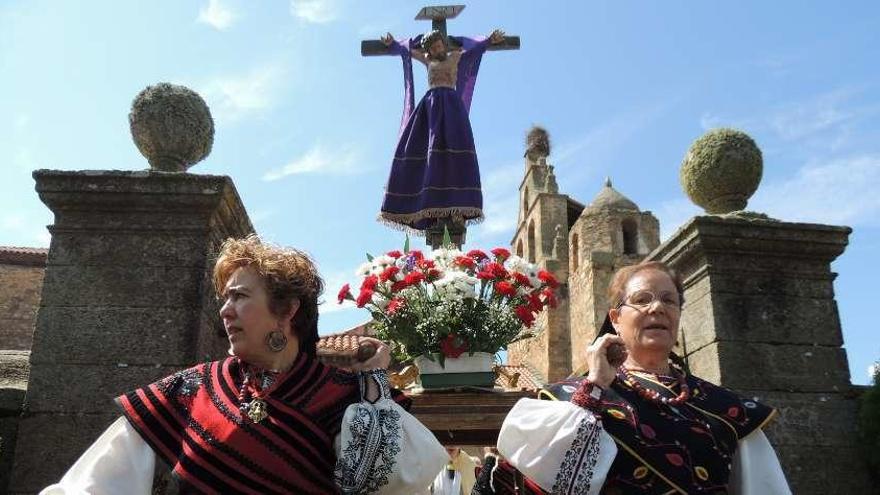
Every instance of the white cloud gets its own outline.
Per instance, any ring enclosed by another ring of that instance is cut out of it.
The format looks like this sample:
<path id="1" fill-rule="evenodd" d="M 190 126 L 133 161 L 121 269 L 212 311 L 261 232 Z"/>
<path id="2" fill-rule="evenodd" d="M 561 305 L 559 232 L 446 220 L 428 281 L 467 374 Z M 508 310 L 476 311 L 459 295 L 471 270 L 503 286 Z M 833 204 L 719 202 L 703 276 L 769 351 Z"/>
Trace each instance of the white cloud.
<path id="1" fill-rule="evenodd" d="M 17 230 L 23 228 L 25 225 L 25 220 L 22 216 L 14 214 L 8 214 L 0 218 L 0 227 L 3 230 Z"/>
<path id="2" fill-rule="evenodd" d="M 220 0 L 208 0 L 208 3 L 200 10 L 197 21 L 211 26 L 218 30 L 224 31 L 231 26 L 236 17 L 233 11 L 227 6 L 221 4 Z"/>
<path id="3" fill-rule="evenodd" d="M 292 15 L 307 22 L 321 24 L 330 22 L 334 20 L 338 17 L 338 7 L 335 0 L 291 0 L 290 5 L 290 10 Z"/>
<path id="4" fill-rule="evenodd" d="M 560 182 L 567 184 L 570 189 L 592 171 L 604 166 L 618 154 L 621 147 L 678 102 L 679 98 L 672 98 L 649 106 L 626 111 L 590 129 L 578 139 L 563 143 L 551 154 L 550 161 L 557 166 L 557 173 Z"/>
<path id="5" fill-rule="evenodd" d="M 13 123 L 13 127 L 14 131 L 19 132 L 25 130 L 29 126 L 30 122 L 30 116 L 27 114 L 18 114 L 15 118 Z"/>
<path id="6" fill-rule="evenodd" d="M 748 209 L 765 213 L 780 220 L 850 225 L 880 225 L 880 196 L 875 192 L 880 180 L 880 155 L 861 155 L 847 158 L 839 158 L 824 162 L 816 162 L 805 165 L 791 178 L 781 182 L 760 187 L 755 196 L 749 203 Z"/>
<path id="7" fill-rule="evenodd" d="M 855 95 L 856 91 L 845 87 L 827 93 L 821 94 L 811 99 L 791 104 L 778 109 L 770 116 L 769 121 L 771 128 L 785 140 L 797 140 L 835 127 L 851 119 L 857 114 L 842 107 Z"/>
<path id="8" fill-rule="evenodd" d="M 330 150 L 321 144 L 316 144 L 302 156 L 281 167 L 266 172 L 263 177 L 263 181 L 275 181 L 287 176 L 299 174 L 348 175 L 353 175 L 365 171 L 365 169 L 357 167 L 358 154 L 352 145 L 337 146 Z"/>
<path id="9" fill-rule="evenodd" d="M 200 86 L 200 93 L 208 103 L 216 122 L 228 123 L 236 121 L 269 108 L 282 85 L 285 72 L 279 65 L 268 65 L 251 70 L 248 74 L 217 77 Z"/>
<path id="10" fill-rule="evenodd" d="M 51 239 L 51 236 L 45 226 L 51 220 L 30 218 L 20 214 L 11 213 L 0 216 L 0 232 L 2 232 L 4 237 L 3 244 L 15 246 L 40 247 L 48 247 Z M 47 213 L 51 218 L 51 214 Z"/>

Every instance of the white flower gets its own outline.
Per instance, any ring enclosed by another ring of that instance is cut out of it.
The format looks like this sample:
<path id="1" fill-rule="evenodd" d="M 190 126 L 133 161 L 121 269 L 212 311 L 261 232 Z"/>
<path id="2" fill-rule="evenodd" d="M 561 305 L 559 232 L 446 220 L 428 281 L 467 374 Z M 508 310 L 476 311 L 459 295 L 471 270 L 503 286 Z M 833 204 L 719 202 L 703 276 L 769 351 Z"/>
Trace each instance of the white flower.
<path id="1" fill-rule="evenodd" d="M 381 255 L 374 258 L 373 263 L 378 265 L 387 266 L 392 264 L 395 262 L 395 258 L 387 255 Z"/>
<path id="2" fill-rule="evenodd" d="M 372 302 L 382 310 L 388 305 L 389 301 L 383 296 L 375 291 L 372 297 Z"/>
<path id="3" fill-rule="evenodd" d="M 355 272 L 356 276 L 364 277 L 370 274 L 372 267 L 372 263 L 366 262 L 361 264 Z"/>
<path id="4" fill-rule="evenodd" d="M 506 261 L 505 259 L 505 264 L 508 270 L 522 272 L 528 267 L 528 263 L 522 258 L 516 255 L 511 255 Z"/>

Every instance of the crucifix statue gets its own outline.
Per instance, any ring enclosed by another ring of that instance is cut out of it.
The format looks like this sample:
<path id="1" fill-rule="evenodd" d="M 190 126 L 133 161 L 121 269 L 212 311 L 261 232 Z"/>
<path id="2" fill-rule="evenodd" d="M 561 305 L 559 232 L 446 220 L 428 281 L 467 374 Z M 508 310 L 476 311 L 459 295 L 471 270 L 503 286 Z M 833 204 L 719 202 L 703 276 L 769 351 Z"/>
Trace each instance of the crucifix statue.
<path id="1" fill-rule="evenodd" d="M 467 225 L 483 220 L 481 186 L 476 152 L 468 114 L 481 58 L 486 50 L 519 49 L 519 38 L 505 36 L 502 30 L 494 30 L 489 37 L 475 38 L 446 36 L 446 20 L 455 17 L 464 9 L 464 5 L 424 7 L 415 20 L 431 20 L 433 31 L 413 38 L 397 40 L 389 33 L 378 40 L 361 41 L 361 55 L 397 55 L 402 58 L 404 71 L 404 109 L 396 148 L 380 214 L 380 221 L 416 234 L 424 234 L 432 248 L 440 247 L 446 229 L 456 245 L 463 244 Z M 418 104 L 414 104 L 412 65 L 413 58 L 427 67 L 430 88 Z"/>

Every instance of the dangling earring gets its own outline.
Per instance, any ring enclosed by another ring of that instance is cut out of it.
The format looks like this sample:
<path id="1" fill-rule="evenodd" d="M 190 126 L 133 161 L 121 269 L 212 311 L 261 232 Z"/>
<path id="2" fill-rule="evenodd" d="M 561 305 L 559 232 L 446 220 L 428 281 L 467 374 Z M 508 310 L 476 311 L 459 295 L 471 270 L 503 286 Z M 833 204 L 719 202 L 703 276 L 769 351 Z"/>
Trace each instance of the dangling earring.
<path id="1" fill-rule="evenodd" d="M 266 344 L 269 350 L 276 353 L 284 350 L 287 345 L 288 341 L 287 337 L 280 329 L 276 329 L 267 334 L 266 339 Z"/>

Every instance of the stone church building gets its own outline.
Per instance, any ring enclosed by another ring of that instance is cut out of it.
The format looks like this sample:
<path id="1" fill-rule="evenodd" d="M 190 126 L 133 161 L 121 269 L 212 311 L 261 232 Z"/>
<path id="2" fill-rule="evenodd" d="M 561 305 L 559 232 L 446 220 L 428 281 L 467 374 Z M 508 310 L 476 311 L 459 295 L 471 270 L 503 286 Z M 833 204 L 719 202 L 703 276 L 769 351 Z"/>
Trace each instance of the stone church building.
<path id="1" fill-rule="evenodd" d="M 519 216 L 511 247 L 516 254 L 553 273 L 560 282 L 558 307 L 545 310 L 537 319 L 538 336 L 511 345 L 507 359 L 527 366 L 548 382 L 585 373 L 585 349 L 597 335 L 610 306 L 605 292 L 616 269 L 645 260 L 662 260 L 680 272 L 685 288 L 679 340 L 675 352 L 684 358 L 692 373 L 778 408 L 780 415 L 765 429 L 779 456 L 794 494 L 868 493 L 866 471 L 856 447 L 857 389 L 851 385 L 833 285 L 831 262 L 845 250 L 851 230 L 847 227 L 785 222 L 757 213 L 739 211 L 701 216 L 689 220 L 661 245 L 658 219 L 615 188 L 608 178 L 588 204 L 561 193 L 552 166 L 548 161 L 549 146 L 542 152 L 526 152 L 523 178 L 519 187 Z"/>
<path id="2" fill-rule="evenodd" d="M 559 306 L 548 310 L 539 317 L 542 330 L 540 337 L 513 345 L 509 353 L 510 362 L 525 362 L 540 372 L 549 382 L 558 381 L 579 370 L 585 371 L 583 352 L 595 337 L 608 309 L 605 291 L 615 270 L 623 266 L 638 263 L 659 245 L 659 221 L 649 212 L 642 212 L 635 203 L 616 190 L 609 179 L 590 203 L 586 205 L 560 193 L 553 170 L 546 157 L 526 158 L 524 177 L 519 187 L 520 207 L 517 227 L 511 245 L 517 255 L 554 273 L 563 284 Z"/>

